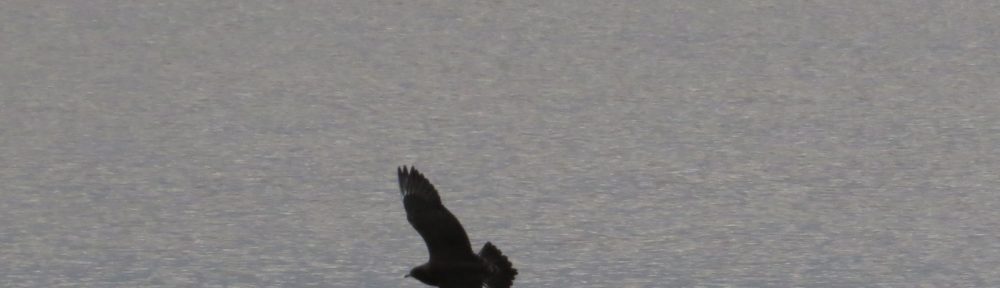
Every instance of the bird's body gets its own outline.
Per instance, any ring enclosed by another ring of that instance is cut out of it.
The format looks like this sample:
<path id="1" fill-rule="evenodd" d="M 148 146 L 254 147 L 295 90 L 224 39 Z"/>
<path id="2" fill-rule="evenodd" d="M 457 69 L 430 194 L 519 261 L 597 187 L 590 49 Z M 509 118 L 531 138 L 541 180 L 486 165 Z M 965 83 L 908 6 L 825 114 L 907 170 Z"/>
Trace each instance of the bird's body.
<path id="1" fill-rule="evenodd" d="M 481 288 L 484 284 L 491 288 L 509 288 L 517 272 L 507 258 L 491 243 L 487 242 L 478 254 L 474 253 L 466 232 L 456 217 L 444 207 L 436 190 L 424 176 L 414 168 L 409 169 L 405 166 L 398 169 L 399 183 L 408 220 L 426 242 L 430 256 L 429 262 L 412 269 L 408 276 L 415 278 L 426 284 L 443 288 Z"/>
<path id="2" fill-rule="evenodd" d="M 470 283 L 473 285 L 480 285 L 475 287 L 481 287 L 482 281 L 488 273 L 483 262 L 477 259 L 476 261 L 464 262 L 442 263 L 426 263 L 411 269 L 410 276 L 428 285 L 437 286 L 450 282 L 461 283 Z"/>

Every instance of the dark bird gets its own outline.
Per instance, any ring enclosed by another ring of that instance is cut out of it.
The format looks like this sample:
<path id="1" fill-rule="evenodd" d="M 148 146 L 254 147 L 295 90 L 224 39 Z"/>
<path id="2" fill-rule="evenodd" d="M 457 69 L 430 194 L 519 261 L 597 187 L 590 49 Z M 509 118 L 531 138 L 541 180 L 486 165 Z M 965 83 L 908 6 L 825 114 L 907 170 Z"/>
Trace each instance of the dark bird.
<path id="1" fill-rule="evenodd" d="M 425 242 L 430 254 L 429 262 L 413 268 L 405 277 L 412 277 L 428 285 L 444 288 L 481 288 L 484 284 L 491 288 L 507 288 L 511 286 L 517 271 L 499 249 L 488 241 L 477 254 L 473 252 L 468 236 L 457 218 L 445 208 L 435 188 L 415 167 L 408 168 L 404 166 L 398 168 L 399 183 L 408 221 L 417 231 Z"/>

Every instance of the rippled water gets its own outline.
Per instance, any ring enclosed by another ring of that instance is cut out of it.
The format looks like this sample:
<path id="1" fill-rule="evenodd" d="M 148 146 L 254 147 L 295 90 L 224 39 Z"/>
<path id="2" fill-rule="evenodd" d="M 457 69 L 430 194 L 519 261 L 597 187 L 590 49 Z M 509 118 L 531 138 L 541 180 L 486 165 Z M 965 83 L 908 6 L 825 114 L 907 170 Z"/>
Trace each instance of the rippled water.
<path id="1" fill-rule="evenodd" d="M 439 189 L 447 206 L 463 221 L 475 248 L 490 240 L 508 255 L 520 271 L 515 287 L 998 287 L 1000 250 L 998 175 L 1000 90 L 992 27 L 1000 21 L 988 5 L 907 2 L 874 4 L 746 2 L 731 4 L 571 2 L 528 5 L 510 2 L 357 3 L 181 2 L 155 4 L 23 2 L 0 12 L 4 50 L 0 56 L 0 266 L 0 287 L 424 287 L 403 274 L 426 259 L 424 244 L 405 220 L 394 174 L 397 165 L 417 165 Z"/>

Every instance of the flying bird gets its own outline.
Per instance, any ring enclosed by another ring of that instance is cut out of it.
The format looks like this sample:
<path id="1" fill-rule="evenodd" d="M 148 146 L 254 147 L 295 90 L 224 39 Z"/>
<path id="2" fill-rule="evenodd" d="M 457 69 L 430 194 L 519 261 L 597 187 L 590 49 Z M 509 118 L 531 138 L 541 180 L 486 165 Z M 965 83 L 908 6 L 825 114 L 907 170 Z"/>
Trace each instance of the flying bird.
<path id="1" fill-rule="evenodd" d="M 403 166 L 397 169 L 401 193 L 408 221 L 422 237 L 426 244 L 430 255 L 428 263 L 412 268 L 405 277 L 412 277 L 428 285 L 444 288 L 481 288 L 484 284 L 491 288 L 509 288 L 518 272 L 496 246 L 488 241 L 477 254 L 473 252 L 468 236 L 457 218 L 443 205 L 436 189 L 416 168 Z"/>

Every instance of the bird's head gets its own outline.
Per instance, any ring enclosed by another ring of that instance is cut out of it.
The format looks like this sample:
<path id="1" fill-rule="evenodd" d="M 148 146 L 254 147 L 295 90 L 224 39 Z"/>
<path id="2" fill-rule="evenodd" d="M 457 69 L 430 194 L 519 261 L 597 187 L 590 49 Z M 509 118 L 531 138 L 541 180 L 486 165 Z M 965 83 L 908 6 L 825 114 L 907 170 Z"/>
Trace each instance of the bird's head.
<path id="1" fill-rule="evenodd" d="M 432 278 L 430 271 L 426 265 L 423 265 L 412 268 L 409 273 L 404 276 L 404 278 L 413 278 L 418 280 L 426 284 L 434 286 L 438 284 L 436 280 Z"/>

